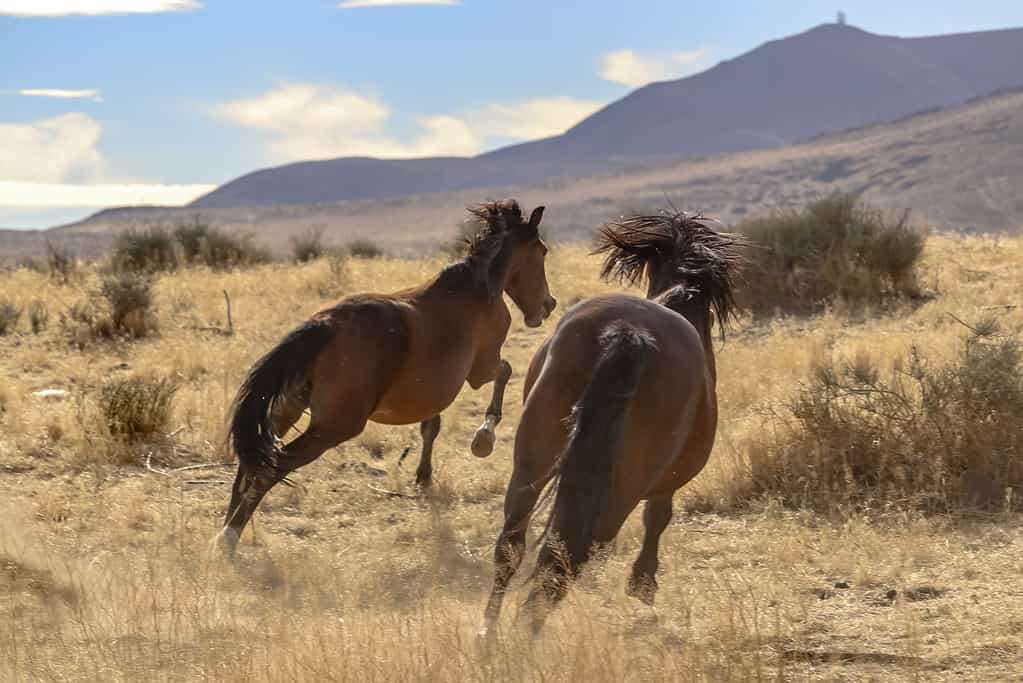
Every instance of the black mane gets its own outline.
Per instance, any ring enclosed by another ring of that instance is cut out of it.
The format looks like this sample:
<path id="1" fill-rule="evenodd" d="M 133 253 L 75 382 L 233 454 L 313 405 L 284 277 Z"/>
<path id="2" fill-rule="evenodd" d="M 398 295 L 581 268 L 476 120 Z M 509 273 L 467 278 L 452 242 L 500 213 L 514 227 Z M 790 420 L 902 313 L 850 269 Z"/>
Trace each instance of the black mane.
<path id="1" fill-rule="evenodd" d="M 467 207 L 468 217 L 466 221 L 468 237 L 464 240 L 465 254 L 462 260 L 445 268 L 440 276 L 453 287 L 470 283 L 485 291 L 489 298 L 500 296 L 502 281 L 507 268 L 512 246 L 537 236 L 537 229 L 523 221 L 521 207 L 513 198 L 499 201 L 490 201 Z"/>
<path id="2" fill-rule="evenodd" d="M 660 214 L 633 216 L 606 223 L 600 230 L 595 253 L 606 255 L 600 275 L 603 279 L 615 278 L 633 285 L 645 276 L 650 281 L 656 276 L 665 284 L 657 291 L 650 291 L 647 298 L 652 298 L 670 288 L 680 286 L 684 287 L 672 297 L 685 292 L 687 299 L 704 304 L 712 310 L 722 327 L 736 314 L 737 307 L 734 295 L 734 275 L 743 260 L 741 251 L 744 241 L 737 235 L 716 231 L 708 225 L 712 220 L 697 214 L 664 212 Z"/>

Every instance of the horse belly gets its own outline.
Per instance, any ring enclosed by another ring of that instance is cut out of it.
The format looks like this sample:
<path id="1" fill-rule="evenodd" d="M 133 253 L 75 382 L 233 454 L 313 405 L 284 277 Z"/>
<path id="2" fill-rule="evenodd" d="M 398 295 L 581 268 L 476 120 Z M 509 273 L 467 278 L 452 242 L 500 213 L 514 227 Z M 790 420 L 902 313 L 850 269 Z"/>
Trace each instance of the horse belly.
<path id="1" fill-rule="evenodd" d="M 400 374 L 388 389 L 369 418 L 373 422 L 392 425 L 401 425 L 417 423 L 431 418 L 440 413 L 454 401 L 465 381 L 468 367 L 461 368 L 454 364 L 446 364 L 429 368 L 420 367 L 419 372 L 405 372 Z"/>

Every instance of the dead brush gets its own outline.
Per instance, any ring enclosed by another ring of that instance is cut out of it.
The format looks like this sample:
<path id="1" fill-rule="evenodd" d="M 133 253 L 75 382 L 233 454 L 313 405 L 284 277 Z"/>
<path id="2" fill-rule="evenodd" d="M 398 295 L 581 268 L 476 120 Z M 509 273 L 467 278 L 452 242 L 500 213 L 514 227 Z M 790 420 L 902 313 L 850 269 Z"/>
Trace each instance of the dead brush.
<path id="1" fill-rule="evenodd" d="M 49 322 L 49 311 L 43 302 L 39 300 L 34 300 L 30 305 L 28 309 L 29 320 L 31 328 L 33 334 L 37 335 L 44 331 L 48 326 Z"/>
<path id="2" fill-rule="evenodd" d="M 22 314 L 23 309 L 19 307 L 11 300 L 5 298 L 0 301 L 0 336 L 5 336 L 15 331 Z"/>
<path id="3" fill-rule="evenodd" d="M 159 330 L 153 302 L 153 278 L 149 275 L 126 270 L 113 270 L 102 275 L 99 289 L 90 292 L 88 300 L 73 304 L 60 315 L 60 326 L 64 334 L 73 345 L 81 349 L 99 340 L 123 338 L 138 339 L 154 336 Z"/>
<path id="4" fill-rule="evenodd" d="M 104 425 L 111 435 L 125 443 L 133 443 L 151 441 L 165 432 L 170 420 L 174 396 L 179 388 L 177 382 L 170 378 L 146 374 L 125 378 L 112 379 L 103 384 L 99 393 L 98 402 L 104 421 Z"/>
<path id="5" fill-rule="evenodd" d="M 102 278 L 100 294 L 105 300 L 109 308 L 110 319 L 114 333 L 125 335 L 131 338 L 142 338 L 154 335 L 157 330 L 157 321 L 153 311 L 152 278 L 148 275 L 124 271 L 110 273 Z"/>
<path id="6" fill-rule="evenodd" d="M 990 319 L 974 325 L 956 357 L 947 363 L 936 363 L 915 347 L 886 373 L 865 353 L 848 360 L 819 362 L 787 408 L 780 427 L 751 449 L 750 462 L 753 493 L 781 499 L 788 506 L 831 512 L 841 509 L 868 509 L 883 506 L 913 508 L 929 512 L 946 512 L 959 506 L 959 477 L 966 470 L 977 470 L 1005 483 L 1023 481 L 1023 351 L 1016 335 L 998 336 Z"/>

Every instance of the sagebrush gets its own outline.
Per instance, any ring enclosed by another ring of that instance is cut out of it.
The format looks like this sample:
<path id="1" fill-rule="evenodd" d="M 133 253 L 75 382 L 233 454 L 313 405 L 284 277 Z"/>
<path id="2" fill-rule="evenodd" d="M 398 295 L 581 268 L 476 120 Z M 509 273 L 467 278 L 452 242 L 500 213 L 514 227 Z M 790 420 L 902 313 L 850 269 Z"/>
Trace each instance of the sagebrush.
<path id="1" fill-rule="evenodd" d="M 751 482 L 754 494 L 776 496 L 789 506 L 825 511 L 895 506 L 942 512 L 957 508 L 959 501 L 959 476 L 967 470 L 982 472 L 1001 482 L 1023 482 L 1023 351 L 1016 335 L 993 335 L 990 323 L 975 326 L 952 361 L 931 361 L 926 350 L 915 347 L 885 371 L 867 352 L 849 358 L 820 361 L 787 407 L 787 415 L 751 449 Z"/>
<path id="2" fill-rule="evenodd" d="M 748 285 L 742 298 L 756 318 L 768 317 L 778 313 L 813 314 L 838 304 L 847 307 L 880 303 L 891 298 L 918 296 L 919 290 L 915 269 L 924 248 L 924 235 L 910 225 L 908 211 L 891 220 L 879 210 L 849 195 L 838 194 L 811 202 L 804 209 L 778 212 L 771 215 L 742 222 L 735 229 L 750 238 L 749 263 L 744 274 Z"/>

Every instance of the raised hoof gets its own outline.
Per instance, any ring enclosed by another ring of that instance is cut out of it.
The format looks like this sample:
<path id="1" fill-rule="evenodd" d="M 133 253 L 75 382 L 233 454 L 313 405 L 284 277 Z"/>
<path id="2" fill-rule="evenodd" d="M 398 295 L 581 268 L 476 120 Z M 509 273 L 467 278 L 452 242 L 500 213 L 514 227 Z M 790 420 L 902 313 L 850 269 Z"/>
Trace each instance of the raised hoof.
<path id="1" fill-rule="evenodd" d="M 657 586 L 656 582 L 647 578 L 635 579 L 637 578 L 631 578 L 628 583 L 625 591 L 627 595 L 634 598 L 651 607 L 654 605 Z"/>
<path id="2" fill-rule="evenodd" d="M 471 450 L 474 456 L 481 458 L 488 457 L 493 451 L 496 439 L 495 432 L 481 428 L 475 434 L 471 444 Z"/>

